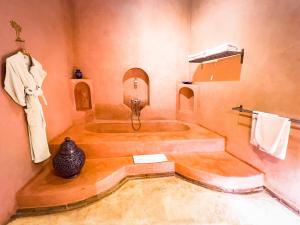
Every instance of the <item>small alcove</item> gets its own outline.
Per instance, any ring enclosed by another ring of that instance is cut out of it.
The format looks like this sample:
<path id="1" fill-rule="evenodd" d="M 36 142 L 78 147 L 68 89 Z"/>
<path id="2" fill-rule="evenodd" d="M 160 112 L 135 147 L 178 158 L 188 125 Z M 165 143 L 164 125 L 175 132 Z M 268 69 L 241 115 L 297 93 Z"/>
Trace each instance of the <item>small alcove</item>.
<path id="1" fill-rule="evenodd" d="M 179 111 L 183 112 L 194 111 L 194 94 L 193 90 L 187 87 L 182 87 L 179 91 Z"/>
<path id="2" fill-rule="evenodd" d="M 90 88 L 88 84 L 84 82 L 79 82 L 75 85 L 74 92 L 76 108 L 77 111 L 84 111 L 92 109 L 91 97 L 91 93 Z"/>
<path id="3" fill-rule="evenodd" d="M 200 86 L 193 84 L 186 84 L 178 83 L 177 86 L 177 97 L 176 114 L 176 118 L 183 121 L 190 122 L 197 122 L 197 112 L 199 109 L 199 104 L 198 100 L 199 98 L 198 87 Z"/>

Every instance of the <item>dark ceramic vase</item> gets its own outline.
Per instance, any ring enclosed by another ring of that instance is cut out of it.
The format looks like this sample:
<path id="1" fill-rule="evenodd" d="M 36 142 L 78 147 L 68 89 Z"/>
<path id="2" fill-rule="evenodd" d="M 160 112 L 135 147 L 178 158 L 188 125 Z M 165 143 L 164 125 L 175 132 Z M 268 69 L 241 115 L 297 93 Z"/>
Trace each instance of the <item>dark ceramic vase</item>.
<path id="1" fill-rule="evenodd" d="M 82 72 L 78 69 L 76 69 L 74 74 L 76 79 L 82 79 L 83 77 L 83 76 Z"/>
<path id="2" fill-rule="evenodd" d="M 61 145 L 59 150 L 54 157 L 52 162 L 55 170 L 57 174 L 58 175 L 64 178 L 72 178 L 78 175 L 80 172 L 85 162 L 85 158 L 86 158 L 84 153 L 81 149 L 76 146 L 75 142 L 68 137 L 66 137 L 64 142 Z"/>

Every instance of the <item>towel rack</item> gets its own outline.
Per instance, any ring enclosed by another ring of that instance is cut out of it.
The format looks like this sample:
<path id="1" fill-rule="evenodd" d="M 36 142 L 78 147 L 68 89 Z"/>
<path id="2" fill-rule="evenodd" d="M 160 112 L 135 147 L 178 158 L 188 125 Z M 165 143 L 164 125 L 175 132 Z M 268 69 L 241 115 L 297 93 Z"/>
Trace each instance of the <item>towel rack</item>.
<path id="1" fill-rule="evenodd" d="M 251 110 L 245 109 L 244 110 L 243 105 L 241 105 L 237 107 L 233 107 L 232 110 L 235 110 L 241 112 L 249 113 L 258 114 L 254 112 Z M 300 124 L 300 119 L 289 118 L 289 119 L 291 122 Z"/>
<path id="2" fill-rule="evenodd" d="M 246 50 L 242 49 L 237 51 L 233 50 L 222 50 L 221 52 L 215 53 L 209 55 L 203 56 L 197 58 L 191 59 L 189 59 L 189 63 L 202 63 L 207 61 L 216 60 L 218 59 L 230 57 L 230 56 L 241 55 L 240 62 L 242 64 L 243 64 L 245 51 Z"/>

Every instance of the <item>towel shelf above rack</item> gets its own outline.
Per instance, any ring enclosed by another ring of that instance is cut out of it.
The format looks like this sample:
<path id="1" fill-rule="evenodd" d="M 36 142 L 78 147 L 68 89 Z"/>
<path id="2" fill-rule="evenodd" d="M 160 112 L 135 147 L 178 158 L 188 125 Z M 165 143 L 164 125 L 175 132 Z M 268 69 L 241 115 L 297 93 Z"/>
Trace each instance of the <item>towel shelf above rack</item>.
<path id="1" fill-rule="evenodd" d="M 256 113 L 251 110 L 245 109 L 244 110 L 243 105 L 241 105 L 237 107 L 233 107 L 232 110 L 239 111 L 239 112 L 252 113 Z M 289 118 L 291 122 L 300 124 L 300 119 Z"/>
<path id="2" fill-rule="evenodd" d="M 244 54 L 244 49 L 240 50 L 242 51 L 226 51 L 216 54 L 208 56 L 198 58 L 189 60 L 190 63 L 202 63 L 208 61 L 219 59 L 230 57 L 230 56 L 241 55 L 241 58 L 240 63 L 243 64 Z"/>
<path id="3" fill-rule="evenodd" d="M 215 60 L 229 57 L 231 56 L 240 55 L 241 64 L 243 63 L 244 55 L 244 49 L 241 49 L 239 48 L 235 45 L 228 43 L 224 43 L 224 44 L 217 46 L 213 48 L 208 49 L 188 56 L 188 61 L 191 63 L 203 63 L 203 62 Z"/>

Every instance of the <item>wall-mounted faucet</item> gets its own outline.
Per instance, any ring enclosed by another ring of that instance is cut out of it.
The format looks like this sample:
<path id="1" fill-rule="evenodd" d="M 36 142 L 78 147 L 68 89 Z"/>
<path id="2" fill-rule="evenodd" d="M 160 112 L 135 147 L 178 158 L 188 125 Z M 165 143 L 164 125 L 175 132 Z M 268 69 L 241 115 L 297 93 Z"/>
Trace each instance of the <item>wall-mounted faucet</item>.
<path id="1" fill-rule="evenodd" d="M 132 110 L 131 116 L 131 120 L 132 128 L 136 131 L 138 131 L 140 129 L 141 125 L 140 118 L 140 114 L 142 107 L 142 103 L 141 99 L 136 98 L 132 98 L 130 103 L 131 107 L 131 112 Z M 134 118 L 135 116 L 138 122 L 138 126 L 136 127 L 134 124 Z"/>
<path id="2" fill-rule="evenodd" d="M 137 98 L 133 98 L 132 100 L 131 98 L 131 108 L 133 115 L 134 115 L 138 117 L 140 116 L 141 106 L 142 101 L 141 100 Z"/>
<path id="3" fill-rule="evenodd" d="M 138 80 L 135 76 L 133 83 L 134 85 L 134 89 L 137 89 L 138 85 Z"/>

